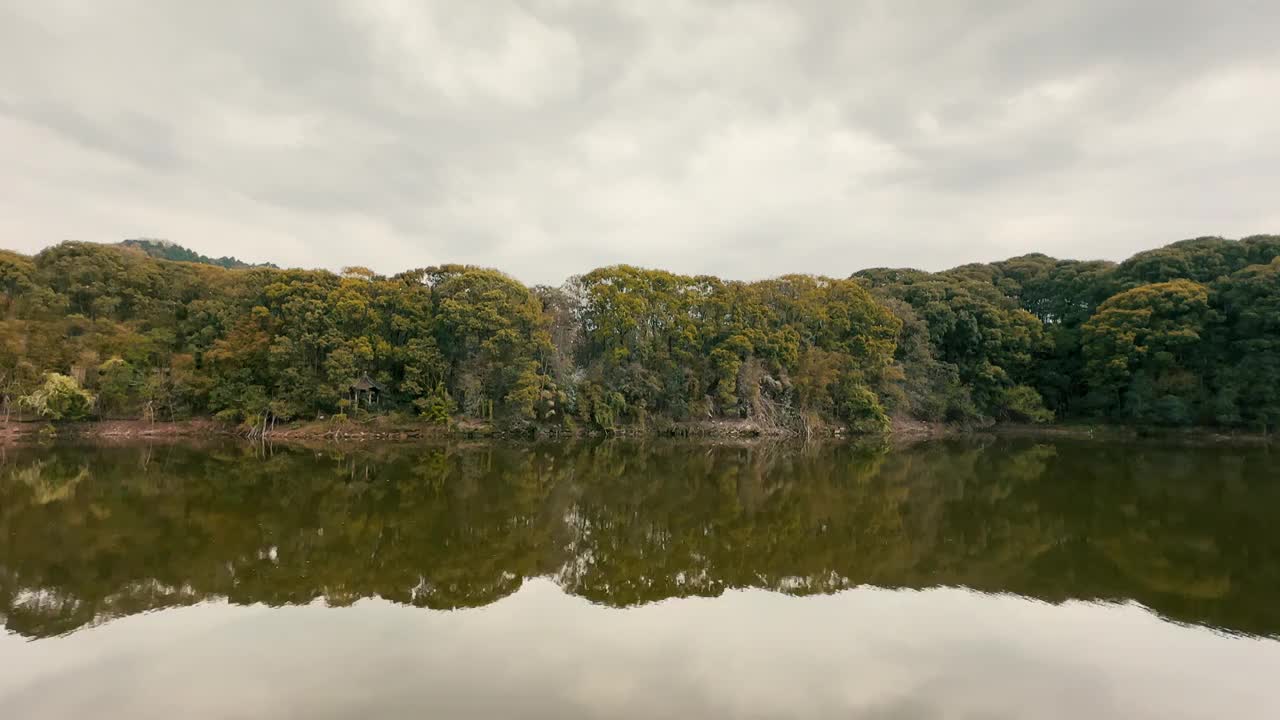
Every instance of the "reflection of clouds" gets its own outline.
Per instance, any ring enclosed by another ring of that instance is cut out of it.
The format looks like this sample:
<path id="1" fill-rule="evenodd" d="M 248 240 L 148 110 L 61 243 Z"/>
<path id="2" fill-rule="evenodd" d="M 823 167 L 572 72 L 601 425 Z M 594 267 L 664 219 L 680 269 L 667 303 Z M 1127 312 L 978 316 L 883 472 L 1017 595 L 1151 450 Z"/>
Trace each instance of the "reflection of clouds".
<path id="1" fill-rule="evenodd" d="M 0 712 L 9 717 L 68 718 L 109 708 L 121 717 L 299 717 L 316 718 L 401 716 L 570 718 L 575 717 L 850 717 L 882 720 L 952 718 L 1071 718 L 1266 717 L 1280 699 L 1270 680 L 1280 671 L 1280 642 L 1224 636 L 1163 622 L 1140 607 L 1073 602 L 1057 605 L 959 590 L 903 592 L 864 588 L 826 596 L 795 598 L 759 591 L 729 591 L 720 597 L 674 600 L 626 610 L 596 606 L 564 594 L 547 580 L 532 580 L 511 597 L 485 607 L 458 612 L 428 612 L 367 599 L 341 611 L 316 605 L 270 609 L 216 604 L 128 618 L 60 639 L 27 644 L 12 635 L 0 639 Z"/>

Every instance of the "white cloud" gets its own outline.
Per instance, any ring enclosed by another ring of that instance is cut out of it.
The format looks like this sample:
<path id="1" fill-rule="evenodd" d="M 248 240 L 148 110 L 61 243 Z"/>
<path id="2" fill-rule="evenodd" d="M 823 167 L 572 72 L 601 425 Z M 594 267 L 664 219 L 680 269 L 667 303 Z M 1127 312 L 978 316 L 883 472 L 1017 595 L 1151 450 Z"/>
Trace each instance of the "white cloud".
<path id="1" fill-rule="evenodd" d="M 564 0 L 465 3 L 334 0 L 157 5 L 133 0 L 104 4 L 15 0 L 0 7 L 0 244 L 30 252 L 67 238 L 112 241 L 138 235 L 165 237 L 210 254 L 312 266 L 368 265 L 385 272 L 452 260 L 500 267 L 529 282 L 554 282 L 601 264 L 625 262 L 746 278 L 798 271 L 844 275 L 869 265 L 940 267 L 1034 251 L 1062 256 L 1114 258 L 1188 236 L 1276 231 L 1280 215 L 1271 196 L 1280 149 L 1280 55 L 1267 30 L 1280 20 L 1280 6 L 1218 7 L 1192 2 L 981 3 L 682 1 L 604 4 Z"/>

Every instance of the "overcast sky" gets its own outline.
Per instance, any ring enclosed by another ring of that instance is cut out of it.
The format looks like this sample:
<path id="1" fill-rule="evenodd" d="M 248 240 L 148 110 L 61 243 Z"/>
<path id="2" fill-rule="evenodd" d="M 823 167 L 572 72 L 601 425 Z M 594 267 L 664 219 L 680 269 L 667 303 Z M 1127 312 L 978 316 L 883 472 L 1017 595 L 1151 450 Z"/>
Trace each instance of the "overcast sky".
<path id="1" fill-rule="evenodd" d="M 557 283 L 568 275 L 619 262 L 746 279 L 797 271 L 839 275 L 880 264 L 935 269 L 1040 250 L 1059 257 L 1117 258 L 1174 240 L 1208 234 L 1235 236 L 1280 230 L 1280 3 L 1273 0 L 1075 0 L 718 2 L 561 0 L 434 2 L 354 0 L 86 1 L 0 0 L 0 246 L 31 252 L 65 239 L 112 242 L 128 237 L 163 237 L 208 254 L 329 269 L 359 263 L 385 273 L 447 261 L 497 266 L 528 282 Z"/>

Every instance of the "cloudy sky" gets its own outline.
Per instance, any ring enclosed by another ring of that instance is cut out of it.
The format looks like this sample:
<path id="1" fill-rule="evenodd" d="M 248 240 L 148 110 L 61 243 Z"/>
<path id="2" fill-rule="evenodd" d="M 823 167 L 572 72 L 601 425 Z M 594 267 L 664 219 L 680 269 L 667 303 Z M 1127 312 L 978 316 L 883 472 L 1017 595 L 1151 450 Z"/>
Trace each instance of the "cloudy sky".
<path id="1" fill-rule="evenodd" d="M 0 1 L 0 246 L 31 252 L 65 239 L 110 241 L 139 236 L 168 238 L 205 253 L 304 266 L 366 265 L 385 273 L 447 261 L 495 265 L 528 282 L 554 282 L 592 267 L 622 262 L 748 279 L 793 271 L 842 275 L 873 265 L 939 268 L 1039 250 L 1062 257 L 1114 258 L 1185 237 L 1280 232 L 1280 4 L 1271 0 L 992 0 L 618 1 L 559 0 L 434 2 L 356 0 Z"/>

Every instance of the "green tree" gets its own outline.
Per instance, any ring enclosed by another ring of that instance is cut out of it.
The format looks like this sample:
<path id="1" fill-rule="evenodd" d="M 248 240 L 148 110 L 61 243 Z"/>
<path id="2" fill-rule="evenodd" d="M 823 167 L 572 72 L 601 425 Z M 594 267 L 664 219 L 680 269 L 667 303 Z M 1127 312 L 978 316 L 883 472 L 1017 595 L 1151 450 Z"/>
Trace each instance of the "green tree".
<path id="1" fill-rule="evenodd" d="M 414 405 L 418 408 L 421 415 L 433 424 L 442 425 L 448 424 L 451 416 L 456 410 L 456 405 L 442 382 L 439 382 L 429 394 L 414 401 Z"/>
<path id="2" fill-rule="evenodd" d="M 95 406 L 95 397 L 80 387 L 79 383 L 72 377 L 56 373 L 50 373 L 45 376 L 44 383 L 31 393 L 20 398 L 21 404 L 47 419 L 55 421 L 66 420 L 81 420 L 89 416 Z"/>
<path id="3" fill-rule="evenodd" d="M 1214 378 L 1213 416 L 1215 421 L 1224 425 L 1242 425 L 1268 432 L 1280 425 L 1280 256 L 1265 264 L 1250 266 L 1215 282 L 1213 302 L 1218 323 L 1212 334 Z"/>
<path id="4" fill-rule="evenodd" d="M 1039 362 L 1050 354 L 1051 346 L 1044 324 L 989 282 L 971 277 L 975 269 L 969 268 L 969 276 L 942 274 L 938 276 L 880 271 L 855 276 L 870 284 L 878 296 L 905 302 L 928 329 L 931 358 L 954 367 L 960 383 L 965 386 L 978 412 L 987 417 L 999 416 L 1006 392 L 1010 387 L 1034 383 Z M 965 403 L 958 400 L 947 404 L 958 411 Z M 905 282 L 892 278 L 906 278 Z"/>
<path id="5" fill-rule="evenodd" d="M 377 411 L 442 407 L 441 389 L 460 414 L 510 425 L 564 422 L 570 415 L 599 430 L 659 420 L 749 419 L 762 425 L 800 429 L 816 420 L 862 428 L 882 427 L 890 415 L 970 423 L 997 420 L 1039 421 L 1090 414 L 1113 421 L 1214 424 L 1268 430 L 1277 425 L 1276 269 L 1280 236 L 1254 236 L 1240 241 L 1202 237 L 1139 254 L 1122 263 L 1062 260 L 1034 254 L 939 272 L 876 268 L 842 279 L 795 275 L 748 283 L 625 266 L 599 268 L 555 288 L 530 288 L 495 270 L 447 264 L 385 277 L 360 266 L 335 272 L 222 266 L 173 245 L 64 243 L 30 257 L 0 250 L 0 393 L 8 400 L 34 394 L 50 372 L 82 376 L 105 415 L 175 418 L 216 414 L 227 419 L 312 417 L 343 410 L 350 382 L 367 374 L 384 388 Z"/>
<path id="6" fill-rule="evenodd" d="M 1107 405 L 1132 420 L 1168 424 L 1185 424 L 1192 419 L 1194 406 L 1201 400 L 1206 362 L 1205 346 L 1202 341 L 1215 316 L 1210 306 L 1208 288 L 1187 279 L 1141 286 L 1109 298 L 1084 326 L 1083 347 L 1089 386 L 1107 398 Z"/>
<path id="7" fill-rule="evenodd" d="M 97 369 L 98 374 L 97 385 L 99 408 L 103 414 L 122 415 L 136 410 L 140 379 L 134 367 L 126 361 L 118 357 L 113 357 L 100 365 Z"/>

